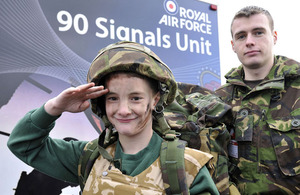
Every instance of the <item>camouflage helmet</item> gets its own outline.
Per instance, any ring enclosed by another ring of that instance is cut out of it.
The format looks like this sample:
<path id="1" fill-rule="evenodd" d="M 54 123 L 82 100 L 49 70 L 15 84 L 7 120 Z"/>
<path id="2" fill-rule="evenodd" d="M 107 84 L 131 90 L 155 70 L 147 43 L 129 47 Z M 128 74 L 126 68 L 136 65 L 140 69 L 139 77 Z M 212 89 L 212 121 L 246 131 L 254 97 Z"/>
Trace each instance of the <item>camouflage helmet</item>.
<path id="1" fill-rule="evenodd" d="M 161 101 L 160 101 L 162 106 L 168 105 L 174 100 L 177 89 L 177 84 L 171 71 L 168 66 L 164 63 L 160 59 L 157 55 L 148 48 L 137 43 L 133 42 L 126 41 L 122 41 L 109 45 L 101 50 L 100 50 L 98 54 L 93 61 L 89 69 L 87 77 L 87 82 L 93 82 L 97 85 L 101 84 L 101 80 L 107 75 L 113 72 L 121 71 L 124 72 L 133 72 L 153 79 L 158 81 L 160 85 Z M 98 101 L 96 98 L 91 100 L 92 111 L 97 115 L 101 117 L 106 114 L 101 110 L 101 106 L 97 105 Z"/>

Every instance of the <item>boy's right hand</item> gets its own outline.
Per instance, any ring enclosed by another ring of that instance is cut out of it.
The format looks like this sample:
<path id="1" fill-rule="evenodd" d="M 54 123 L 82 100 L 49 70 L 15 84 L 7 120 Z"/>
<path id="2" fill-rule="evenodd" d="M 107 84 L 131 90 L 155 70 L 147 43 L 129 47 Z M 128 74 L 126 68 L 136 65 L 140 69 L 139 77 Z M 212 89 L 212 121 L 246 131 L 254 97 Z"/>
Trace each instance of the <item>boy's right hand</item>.
<path id="1" fill-rule="evenodd" d="M 87 83 L 89 84 L 84 84 L 77 87 L 71 87 L 65 90 L 55 97 L 46 102 L 45 106 L 44 104 L 45 111 L 49 114 L 53 116 L 57 116 L 61 115 L 65 111 L 74 113 L 81 112 L 89 108 L 90 104 L 89 99 L 92 99 L 97 98 L 107 93 L 109 89 L 104 89 L 104 87 L 102 86 L 97 86 L 96 87 L 94 83 Z"/>

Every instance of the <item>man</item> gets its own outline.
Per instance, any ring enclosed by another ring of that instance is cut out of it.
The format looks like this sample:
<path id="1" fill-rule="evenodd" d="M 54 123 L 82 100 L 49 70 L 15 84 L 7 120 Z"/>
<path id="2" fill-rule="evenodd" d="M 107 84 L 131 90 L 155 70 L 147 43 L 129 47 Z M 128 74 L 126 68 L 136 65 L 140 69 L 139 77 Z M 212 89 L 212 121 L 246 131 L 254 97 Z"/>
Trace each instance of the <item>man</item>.
<path id="1" fill-rule="evenodd" d="M 232 40 L 232 49 L 237 55 L 242 65 L 233 69 L 226 75 L 227 83 L 219 88 L 216 92 L 225 102 L 232 106 L 234 117 L 234 121 L 232 135 L 232 139 L 229 149 L 230 160 L 232 163 L 231 179 L 237 186 L 242 194 L 300 194 L 300 188 L 300 72 L 300 63 L 288 58 L 281 56 L 275 56 L 273 52 L 273 47 L 276 43 L 277 39 L 277 34 L 274 30 L 274 24 L 270 13 L 262 8 L 254 6 L 250 6 L 242 9 L 237 13 L 233 19 L 231 26 Z"/>

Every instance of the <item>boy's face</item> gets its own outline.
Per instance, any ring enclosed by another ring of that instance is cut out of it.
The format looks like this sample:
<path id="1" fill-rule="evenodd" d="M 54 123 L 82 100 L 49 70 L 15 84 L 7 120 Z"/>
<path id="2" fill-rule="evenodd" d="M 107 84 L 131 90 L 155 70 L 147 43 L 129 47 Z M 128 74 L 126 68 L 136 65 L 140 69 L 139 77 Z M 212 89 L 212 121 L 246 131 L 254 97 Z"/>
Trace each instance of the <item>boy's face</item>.
<path id="1" fill-rule="evenodd" d="M 107 87 L 109 91 L 105 98 L 106 113 L 109 120 L 113 125 L 120 135 L 127 136 L 134 136 L 141 133 L 146 132 L 152 131 L 152 111 L 156 104 L 159 99 L 158 95 L 154 95 L 148 83 L 144 80 L 140 78 L 136 77 L 130 77 L 123 73 L 121 73 L 109 79 L 106 83 Z M 144 128 L 140 128 L 142 124 L 146 124 Z"/>
<path id="2" fill-rule="evenodd" d="M 273 47 L 277 40 L 276 32 L 271 31 L 268 19 L 266 15 L 262 14 L 257 14 L 249 17 L 250 18 L 244 17 L 235 19 L 232 24 L 232 28 L 231 28 L 233 36 L 232 45 L 233 50 L 237 55 L 239 59 L 245 68 L 254 69 L 264 66 L 273 66 Z"/>

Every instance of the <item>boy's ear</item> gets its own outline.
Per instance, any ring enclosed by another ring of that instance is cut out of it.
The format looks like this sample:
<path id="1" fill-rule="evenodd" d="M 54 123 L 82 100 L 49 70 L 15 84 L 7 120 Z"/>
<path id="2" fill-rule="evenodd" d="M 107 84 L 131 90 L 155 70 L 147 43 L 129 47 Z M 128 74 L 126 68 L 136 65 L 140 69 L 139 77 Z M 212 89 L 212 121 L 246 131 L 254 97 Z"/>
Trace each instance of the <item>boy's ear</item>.
<path id="1" fill-rule="evenodd" d="M 154 97 L 154 101 L 152 106 L 154 107 L 152 108 L 153 110 L 159 101 L 160 99 L 160 92 L 157 92 Z"/>

